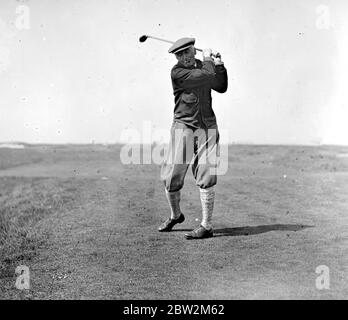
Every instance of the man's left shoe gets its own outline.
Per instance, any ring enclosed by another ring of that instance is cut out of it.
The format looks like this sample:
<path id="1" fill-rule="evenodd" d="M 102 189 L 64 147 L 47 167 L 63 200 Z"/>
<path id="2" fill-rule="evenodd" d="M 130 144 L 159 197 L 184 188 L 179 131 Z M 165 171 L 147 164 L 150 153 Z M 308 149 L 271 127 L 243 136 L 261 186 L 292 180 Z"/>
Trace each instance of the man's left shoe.
<path id="1" fill-rule="evenodd" d="M 182 214 L 176 219 L 172 219 L 170 218 L 168 219 L 163 223 L 159 226 L 158 231 L 161 232 L 168 232 L 172 230 L 172 229 L 176 224 L 184 222 L 185 218 L 183 214 Z"/>
<path id="2" fill-rule="evenodd" d="M 210 230 L 205 229 L 201 224 L 198 228 L 192 231 L 185 234 L 185 238 L 189 240 L 194 239 L 200 239 L 209 238 L 213 237 L 213 231 L 212 229 Z"/>

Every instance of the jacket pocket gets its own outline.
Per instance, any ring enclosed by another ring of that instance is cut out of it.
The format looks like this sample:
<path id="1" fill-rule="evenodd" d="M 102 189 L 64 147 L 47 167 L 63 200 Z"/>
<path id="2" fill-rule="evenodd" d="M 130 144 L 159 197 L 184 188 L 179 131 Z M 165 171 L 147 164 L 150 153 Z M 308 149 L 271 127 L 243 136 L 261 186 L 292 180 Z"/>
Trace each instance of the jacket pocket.
<path id="1" fill-rule="evenodd" d="M 179 106 L 176 111 L 177 117 L 182 118 L 190 118 L 194 119 L 195 118 L 198 111 L 198 106 L 199 100 L 197 96 L 193 92 L 189 93 L 185 92 L 181 94 Z"/>
<path id="2" fill-rule="evenodd" d="M 193 104 L 197 103 L 198 99 L 196 95 L 195 94 L 191 92 L 192 93 L 184 93 L 186 92 L 182 93 L 181 98 L 184 103 L 189 104 Z"/>

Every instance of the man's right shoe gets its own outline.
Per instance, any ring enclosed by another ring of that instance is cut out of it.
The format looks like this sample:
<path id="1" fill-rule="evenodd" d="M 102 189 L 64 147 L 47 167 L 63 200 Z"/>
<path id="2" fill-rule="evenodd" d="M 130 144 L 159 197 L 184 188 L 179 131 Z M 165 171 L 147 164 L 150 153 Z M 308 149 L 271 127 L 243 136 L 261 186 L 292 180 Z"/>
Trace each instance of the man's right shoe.
<path id="1" fill-rule="evenodd" d="M 168 232 L 172 230 L 172 229 L 176 224 L 184 222 L 185 218 L 183 214 L 182 214 L 176 219 L 172 219 L 170 218 L 168 219 L 163 223 L 159 226 L 158 231 L 161 232 Z"/>
<path id="2" fill-rule="evenodd" d="M 214 236 L 213 234 L 213 230 L 211 229 L 209 230 L 205 229 L 201 224 L 199 227 L 192 231 L 187 233 L 184 235 L 187 240 L 196 239 L 201 239 L 210 238 Z"/>

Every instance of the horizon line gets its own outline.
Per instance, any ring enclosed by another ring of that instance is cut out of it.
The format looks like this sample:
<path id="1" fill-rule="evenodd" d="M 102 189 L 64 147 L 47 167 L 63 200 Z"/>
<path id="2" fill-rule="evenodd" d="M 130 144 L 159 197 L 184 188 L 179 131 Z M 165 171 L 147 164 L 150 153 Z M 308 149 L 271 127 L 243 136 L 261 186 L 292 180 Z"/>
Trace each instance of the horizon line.
<path id="1" fill-rule="evenodd" d="M 96 145 L 94 146 L 100 145 L 105 146 L 114 145 L 118 145 L 122 146 L 128 143 L 114 142 L 68 142 L 60 143 L 38 142 L 30 143 L 32 142 L 10 141 L 0 142 L 0 146 L 12 145 L 35 146 L 41 146 L 45 145 L 50 146 L 62 146 L 66 145 L 77 146 L 89 146 Z M 344 147 L 348 147 L 348 144 L 321 143 L 307 143 L 309 144 L 301 143 L 264 143 L 246 142 L 248 141 L 243 142 L 237 142 L 221 143 L 220 141 L 220 145 L 226 145 L 231 146 L 235 145 L 240 146 L 244 146 L 248 145 L 253 146 L 282 146 L 315 147 L 323 147 L 327 146 Z M 132 143 L 127 145 L 159 145 L 159 142 L 154 142 L 152 143 Z"/>

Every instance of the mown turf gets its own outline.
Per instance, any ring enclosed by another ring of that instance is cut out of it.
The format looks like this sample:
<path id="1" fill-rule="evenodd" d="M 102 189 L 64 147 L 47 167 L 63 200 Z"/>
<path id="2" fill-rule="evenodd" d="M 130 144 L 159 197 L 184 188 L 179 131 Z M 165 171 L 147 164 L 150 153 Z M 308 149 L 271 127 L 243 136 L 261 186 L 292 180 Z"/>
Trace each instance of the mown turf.
<path id="1" fill-rule="evenodd" d="M 348 147 L 231 146 L 229 150 L 229 171 L 218 178 L 214 215 L 215 237 L 202 241 L 186 241 L 183 234 L 198 225 L 201 217 L 198 190 L 189 170 L 182 194 L 182 208 L 187 220 L 170 233 L 159 233 L 156 228 L 170 214 L 161 181 L 159 179 L 159 165 L 122 165 L 119 158 L 120 146 L 41 146 L 34 149 L 42 156 L 42 161 L 0 171 L 2 224 L 7 243 L 0 248 L 4 251 L 0 298 L 23 299 L 268 299 L 334 299 L 348 297 L 347 277 L 348 173 Z M 31 290 L 22 293 L 14 287 L 15 278 L 14 269 L 19 264 L 26 264 L 31 270 Z M 315 285 L 316 267 L 320 265 L 327 265 L 330 269 L 331 282 L 330 290 L 319 291 Z"/>

